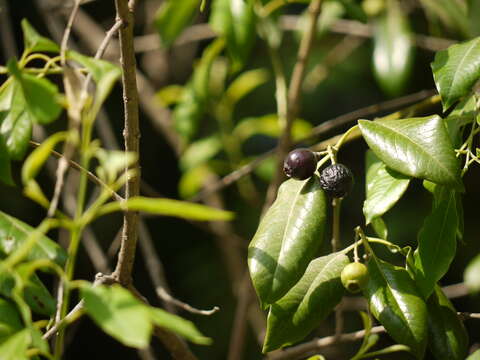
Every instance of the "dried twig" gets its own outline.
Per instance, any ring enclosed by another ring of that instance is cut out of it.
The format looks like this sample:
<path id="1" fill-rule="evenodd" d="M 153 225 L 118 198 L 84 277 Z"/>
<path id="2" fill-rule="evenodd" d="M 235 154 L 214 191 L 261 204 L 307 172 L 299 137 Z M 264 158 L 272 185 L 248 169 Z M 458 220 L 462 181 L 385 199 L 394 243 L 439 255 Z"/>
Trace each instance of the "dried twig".
<path id="1" fill-rule="evenodd" d="M 134 51 L 133 36 L 133 28 L 134 24 L 133 9 L 129 8 L 127 0 L 115 0 L 115 5 L 117 13 L 117 17 L 122 23 L 119 33 L 121 60 L 124 109 L 125 122 L 124 129 L 125 151 L 139 154 L 139 141 L 140 137 L 139 124 L 138 101 L 138 94 L 136 82 L 136 63 Z M 138 236 L 138 222 L 139 216 L 138 212 L 133 211 L 129 211 L 124 214 L 124 220 L 121 245 L 114 275 L 122 285 L 127 285 L 131 283 L 131 276 L 135 255 Z M 140 184 L 140 168 L 137 160 L 131 168 L 135 169 L 135 174 L 127 180 L 125 188 L 125 197 L 126 199 L 139 194 Z"/>

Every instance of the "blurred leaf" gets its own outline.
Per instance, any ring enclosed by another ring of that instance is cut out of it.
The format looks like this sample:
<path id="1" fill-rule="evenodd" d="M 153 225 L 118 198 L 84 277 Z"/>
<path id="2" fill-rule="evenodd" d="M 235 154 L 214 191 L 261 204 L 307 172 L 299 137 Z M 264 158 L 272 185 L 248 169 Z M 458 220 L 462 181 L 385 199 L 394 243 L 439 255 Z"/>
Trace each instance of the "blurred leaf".
<path id="1" fill-rule="evenodd" d="M 2 256 L 9 255 L 19 248 L 29 235 L 34 229 L 23 222 L 0 211 L 0 253 Z M 28 254 L 26 260 L 48 259 L 56 263 L 61 266 L 65 264 L 67 257 L 65 250 L 46 236 L 42 235 Z"/>
<path id="2" fill-rule="evenodd" d="M 227 104 L 229 108 L 233 109 L 237 102 L 250 93 L 255 89 L 269 80 L 269 72 L 264 69 L 253 69 L 242 73 L 230 84 L 225 93 L 225 96 L 223 101 Z"/>
<path id="3" fill-rule="evenodd" d="M 161 39 L 163 47 L 169 47 L 181 33 L 192 21 L 199 5 L 199 0 L 166 0 L 161 6 L 155 15 L 154 24 Z"/>
<path id="4" fill-rule="evenodd" d="M 455 187 L 463 191 L 463 184 L 460 177 L 459 164 L 442 119 L 435 115 L 430 117 L 375 121 L 359 120 L 358 123 L 363 136 L 368 145 L 374 152 L 387 166 L 408 176 L 426 179 L 436 183 Z"/>
<path id="5" fill-rule="evenodd" d="M 480 17 L 480 2 L 476 0 L 468 0 L 468 14 L 470 22 L 470 32 L 472 36 L 476 36 L 480 35 L 480 23 L 478 20 Z"/>
<path id="6" fill-rule="evenodd" d="M 465 270 L 464 275 L 464 281 L 468 289 L 471 293 L 475 293 L 480 292 L 480 253 L 470 261 Z"/>
<path id="7" fill-rule="evenodd" d="M 24 111 L 30 116 L 30 121 L 42 124 L 47 124 L 57 119 L 60 114 L 62 109 L 57 99 L 59 95 L 57 86 L 45 78 L 40 78 L 27 73 L 21 72 L 15 59 L 10 59 L 7 66 L 9 72 L 15 79 L 18 84 L 16 90 L 15 96 L 22 96 L 25 103 L 25 107 Z"/>
<path id="8" fill-rule="evenodd" d="M 309 180 L 301 181 L 291 179 L 286 181 L 280 186 L 276 200 L 263 217 L 249 246 L 248 255 L 248 264 L 252 281 L 263 307 L 276 301 L 282 297 L 299 281 L 323 240 L 326 223 L 327 199 L 321 187 L 318 176 L 314 175 Z"/>
<path id="9" fill-rule="evenodd" d="M 171 331 L 175 333 L 180 335 L 186 339 L 196 344 L 203 345 L 209 345 L 213 342 L 210 338 L 203 336 L 192 322 L 184 319 L 176 315 L 167 312 L 159 308 L 148 307 L 150 317 L 152 321 L 155 325 Z"/>
<path id="10" fill-rule="evenodd" d="M 49 39 L 40 35 L 30 24 L 27 19 L 22 19 L 21 24 L 24 40 L 24 47 L 27 52 L 53 52 L 58 53 L 60 49 L 56 43 Z"/>
<path id="11" fill-rule="evenodd" d="M 38 173 L 56 145 L 60 142 L 65 140 L 67 136 L 67 132 L 59 132 L 54 134 L 47 139 L 42 142 L 40 146 L 35 149 L 26 159 L 23 165 L 22 170 L 22 180 L 24 184 L 27 184 L 31 179 L 35 178 Z"/>
<path id="12" fill-rule="evenodd" d="M 340 301 L 344 293 L 344 289 L 340 279 L 340 275 L 344 267 L 349 263 L 349 259 L 342 251 L 318 258 L 312 261 L 299 281 L 279 300 L 272 305 L 269 312 L 267 322 L 267 328 L 262 352 L 265 353 L 297 342 L 303 339 L 325 319 Z"/>
<path id="13" fill-rule="evenodd" d="M 27 270 L 25 266 L 18 266 L 16 269 L 18 275 L 20 276 L 24 286 L 23 291 L 23 295 L 24 299 L 32 312 L 43 315 L 50 316 L 54 314 L 56 307 L 56 302 L 55 300 L 41 281 L 36 274 L 32 274 Z M 15 284 L 15 280 L 11 273 L 7 271 L 2 271 L 0 274 L 0 293 L 7 298 L 13 298 L 12 294 Z M 25 276 L 30 275 L 28 279 Z"/>
<path id="14" fill-rule="evenodd" d="M 385 12 L 375 19 L 373 26 L 374 42 L 373 61 L 374 73 L 379 84 L 385 93 L 391 96 L 399 96 L 405 89 L 412 72 L 414 55 L 413 37 L 407 17 L 403 13 L 398 1 L 394 0 L 387 0 L 387 7 Z"/>
<path id="15" fill-rule="evenodd" d="M 222 39 L 216 39 L 205 49 L 200 60 L 193 73 L 192 78 L 192 84 L 195 93 L 202 101 L 206 101 L 209 95 L 209 83 L 211 70 L 214 60 L 218 57 L 225 46 L 225 41 Z"/>
<path id="16" fill-rule="evenodd" d="M 190 198 L 197 194 L 201 190 L 203 186 L 206 182 L 208 178 L 212 175 L 212 171 L 210 170 L 209 166 L 205 165 L 198 165 L 200 166 L 189 168 L 188 170 L 184 171 L 179 181 L 178 187 L 180 196 L 181 198 L 186 199 Z"/>
<path id="17" fill-rule="evenodd" d="M 448 49 L 437 52 L 434 60 L 431 65 L 436 86 L 442 100 L 444 112 L 457 101 L 471 92 L 474 85 L 480 77 L 480 36 L 467 42 L 450 46 Z"/>
<path id="18" fill-rule="evenodd" d="M 240 121 L 233 131 L 234 136 L 244 141 L 254 135 L 264 135 L 275 138 L 280 137 L 282 130 L 277 114 L 269 114 L 263 116 L 246 118 Z M 295 119 L 292 125 L 291 135 L 293 141 L 297 141 L 305 137 L 310 133 L 312 126 L 310 123 L 302 119 Z"/>
<path id="19" fill-rule="evenodd" d="M 322 4 L 322 9 L 318 21 L 317 28 L 319 35 L 322 35 L 328 31 L 329 31 L 331 25 L 333 25 L 338 19 L 342 18 L 345 13 L 345 8 L 342 1 L 327 1 Z"/>
<path id="20" fill-rule="evenodd" d="M 367 151 L 366 156 L 367 173 L 366 176 L 366 198 L 363 207 L 363 212 L 365 216 L 367 226 L 373 219 L 381 216 L 394 206 L 397 201 L 401 198 L 408 187 L 410 180 L 409 178 L 390 169 L 379 159 L 376 156 L 372 151 Z"/>
<path id="21" fill-rule="evenodd" d="M 389 335 L 396 341 L 401 344 L 409 346 L 412 353 L 419 359 L 423 358 L 425 350 L 427 337 L 427 310 L 426 305 L 418 292 L 412 279 L 405 269 L 387 263 L 374 256 L 368 261 L 369 281 L 364 291 L 365 297 L 368 299 L 371 312 L 375 317 L 386 329 Z"/>
<path id="22" fill-rule="evenodd" d="M 29 329 L 25 328 L 10 337 L 0 345 L 0 352 L 2 360 L 25 360 L 29 359 L 26 352 L 31 341 L 31 335 Z"/>
<path id="23" fill-rule="evenodd" d="M 219 34 L 225 37 L 228 52 L 233 62 L 233 66 L 234 72 L 240 70 L 244 65 L 247 60 L 255 41 L 256 33 L 255 26 L 256 22 L 256 18 L 254 10 L 254 2 L 250 0 L 216 0 L 212 5 L 212 11 L 209 22 L 212 28 Z"/>
<path id="24" fill-rule="evenodd" d="M 100 209 L 100 213 L 103 214 L 109 213 L 115 211 L 140 211 L 152 214 L 168 216 L 173 216 L 187 219 L 211 221 L 224 221 L 231 220 L 235 215 L 231 212 L 217 209 L 203 205 L 177 200 L 162 198 L 151 198 L 136 196 L 122 202 L 112 202 L 105 205 Z"/>
<path id="25" fill-rule="evenodd" d="M 365 333 L 361 346 L 357 352 L 350 360 L 356 360 L 361 359 L 363 354 L 364 354 L 372 347 L 378 342 L 379 337 L 375 334 L 371 334 L 372 324 L 372 320 L 370 316 L 362 311 L 358 312 L 361 316 L 364 329 Z"/>
<path id="26" fill-rule="evenodd" d="M 358 358 L 360 359 L 364 359 L 374 357 L 381 355 L 391 354 L 392 353 L 401 351 L 405 351 L 407 352 L 411 350 L 408 346 L 399 344 L 395 344 L 387 347 L 383 349 L 363 354 L 363 355 Z"/>
<path id="27" fill-rule="evenodd" d="M 96 83 L 95 99 L 92 108 L 92 112 L 91 116 L 95 117 L 104 101 L 105 101 L 116 81 L 120 78 L 122 73 L 119 67 L 109 62 L 103 60 L 85 56 L 74 51 L 69 51 L 68 54 L 69 57 L 85 67 L 91 74 Z"/>
<path id="28" fill-rule="evenodd" d="M 466 38 L 471 37 L 470 33 L 469 22 L 467 14 L 467 10 L 464 2 L 453 0 L 420 0 L 421 3 L 426 10 L 427 11 L 433 14 L 441 20 L 448 28 L 457 32 Z"/>
<path id="29" fill-rule="evenodd" d="M 432 213 L 427 216 L 418 236 L 418 247 L 414 255 L 415 261 L 415 279 L 418 287 L 425 299 L 429 297 L 435 285 L 447 272 L 456 253 L 456 235 L 458 223 L 456 208 L 456 195 L 454 190 L 444 189 L 436 200 L 437 205 L 433 207 Z"/>
<path id="30" fill-rule="evenodd" d="M 469 356 L 466 360 L 480 360 L 480 349 L 478 350 L 477 350 Z"/>
<path id="31" fill-rule="evenodd" d="M 152 325 L 150 319 L 150 314 L 147 307 L 134 297 L 130 292 L 119 285 L 105 286 L 94 286 L 96 287 L 84 286 L 81 289 L 81 294 L 84 301 L 84 307 L 86 312 L 102 330 L 119 341 L 124 345 L 139 348 L 145 348 L 149 343 L 152 330 Z"/>
<path id="32" fill-rule="evenodd" d="M 179 85 L 170 85 L 162 88 L 157 92 L 155 96 L 156 98 L 164 108 L 174 104 L 178 103 L 183 95 L 184 87 Z"/>
<path id="33" fill-rule="evenodd" d="M 275 158 L 267 158 L 258 165 L 254 171 L 256 175 L 264 181 L 268 183 L 272 180 L 277 168 L 277 162 Z"/>
<path id="34" fill-rule="evenodd" d="M 96 171 L 99 177 L 103 180 L 108 184 L 110 184 L 116 181 L 119 174 L 124 172 L 126 168 L 130 167 L 132 165 L 137 161 L 137 157 L 136 153 L 132 152 L 128 152 L 117 150 L 107 150 L 100 148 L 95 153 L 95 155 L 99 161 L 100 166 L 97 167 Z"/>
<path id="35" fill-rule="evenodd" d="M 371 224 L 376 234 L 382 239 L 387 239 L 388 237 L 388 229 L 384 221 L 381 217 L 377 217 L 373 219 L 372 218 Z"/>
<path id="36" fill-rule="evenodd" d="M 6 338 L 10 337 L 13 334 L 18 331 L 23 327 L 21 318 L 17 308 L 13 303 L 2 298 L 0 298 L 0 344 L 4 342 Z"/>
<path id="37" fill-rule="evenodd" d="M 204 163 L 215 156 L 222 148 L 222 142 L 219 136 L 217 134 L 209 136 L 192 143 L 189 145 L 181 156 L 180 161 L 180 166 L 183 171 L 196 167 Z"/>
<path id="38" fill-rule="evenodd" d="M 14 182 L 11 175 L 11 171 L 10 160 L 8 152 L 8 149 L 4 139 L 3 135 L 0 134 L 0 180 L 5 184 L 10 185 L 14 185 Z"/>
<path id="39" fill-rule="evenodd" d="M 23 194 L 28 198 L 36 202 L 45 208 L 48 208 L 50 203 L 49 202 L 39 185 L 35 180 L 30 180 L 29 182 L 24 185 Z"/>
<path id="40" fill-rule="evenodd" d="M 428 300 L 427 304 L 428 308 L 428 312 L 429 346 L 430 350 L 438 360 L 461 360 L 465 359 L 468 349 L 468 335 L 463 323 L 452 304 L 442 291 L 440 287 L 436 285 L 434 291 Z"/>
<path id="41" fill-rule="evenodd" d="M 349 16 L 354 19 L 364 23 L 367 22 L 367 17 L 362 7 L 354 0 L 336 0 L 338 1 L 342 4 L 346 11 Z"/>

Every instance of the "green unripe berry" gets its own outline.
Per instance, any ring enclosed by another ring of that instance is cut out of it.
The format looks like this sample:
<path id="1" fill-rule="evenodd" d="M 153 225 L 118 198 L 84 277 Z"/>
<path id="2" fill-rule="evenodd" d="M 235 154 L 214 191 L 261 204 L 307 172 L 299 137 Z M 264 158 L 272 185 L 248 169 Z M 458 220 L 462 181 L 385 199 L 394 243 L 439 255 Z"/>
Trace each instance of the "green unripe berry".
<path id="1" fill-rule="evenodd" d="M 341 281 L 343 285 L 348 291 L 352 293 L 356 293 L 362 290 L 366 285 L 368 281 L 368 271 L 366 266 L 361 263 L 356 262 L 348 264 L 341 273 Z"/>

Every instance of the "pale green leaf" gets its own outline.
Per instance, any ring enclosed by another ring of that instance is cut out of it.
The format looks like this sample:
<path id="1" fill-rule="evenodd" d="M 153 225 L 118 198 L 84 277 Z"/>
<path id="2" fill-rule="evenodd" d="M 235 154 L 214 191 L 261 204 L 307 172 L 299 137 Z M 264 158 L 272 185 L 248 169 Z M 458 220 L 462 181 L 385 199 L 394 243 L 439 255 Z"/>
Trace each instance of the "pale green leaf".
<path id="1" fill-rule="evenodd" d="M 23 30 L 24 44 L 25 50 L 28 52 L 53 52 L 57 53 L 60 49 L 56 43 L 49 39 L 40 35 L 30 24 L 26 18 L 21 21 L 22 32 Z"/>
<path id="2" fill-rule="evenodd" d="M 158 91 L 155 95 L 156 98 L 163 107 L 167 107 L 174 104 L 178 103 L 183 95 L 184 87 L 179 85 L 170 85 L 162 88 Z"/>
<path id="3" fill-rule="evenodd" d="M 94 286 L 96 287 L 83 286 L 81 289 L 81 294 L 84 301 L 84 307 L 86 312 L 102 330 L 125 345 L 138 348 L 145 348 L 149 343 L 153 327 L 150 318 L 150 313 L 147 307 L 132 295 L 130 292 L 119 285 L 105 286 Z"/>
<path id="4" fill-rule="evenodd" d="M 181 33 L 184 29 L 187 26 L 191 23 L 197 11 L 199 4 L 198 0 L 168 0 L 163 2 L 157 13 L 155 15 L 154 24 L 160 37 L 163 46 L 169 47 Z"/>
<path id="5" fill-rule="evenodd" d="M 209 136 L 192 143 L 187 147 L 181 156 L 180 161 L 180 166 L 183 171 L 196 167 L 203 164 L 207 161 L 214 157 L 222 148 L 222 142 L 219 136 L 215 134 L 216 135 Z"/>
<path id="6" fill-rule="evenodd" d="M 0 345 L 0 352 L 2 360 L 27 360 L 28 358 L 26 352 L 31 341 L 31 335 L 29 329 L 25 328 L 11 336 Z"/>
<path id="7" fill-rule="evenodd" d="M 464 275 L 464 281 L 466 285 L 470 292 L 475 293 L 480 292 L 480 253 L 470 261 L 465 270 Z"/>

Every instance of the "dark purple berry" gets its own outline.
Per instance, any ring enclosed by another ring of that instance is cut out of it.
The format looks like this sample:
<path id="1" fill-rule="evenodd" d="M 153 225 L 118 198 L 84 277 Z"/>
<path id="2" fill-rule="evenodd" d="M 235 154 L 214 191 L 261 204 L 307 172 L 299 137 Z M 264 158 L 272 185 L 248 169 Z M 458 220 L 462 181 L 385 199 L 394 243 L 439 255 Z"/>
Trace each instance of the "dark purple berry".
<path id="1" fill-rule="evenodd" d="M 322 170 L 320 177 L 320 184 L 323 189 L 330 197 L 339 198 L 343 197 L 350 191 L 352 187 L 354 182 L 352 173 L 345 165 L 341 164 L 333 164 Z"/>
<path id="2" fill-rule="evenodd" d="M 316 169 L 317 165 L 317 161 L 316 156 L 312 151 L 308 149 L 301 148 L 292 151 L 288 154 L 284 162 L 284 166 L 283 167 L 285 174 L 289 177 L 299 180 L 304 180 L 312 176 Z"/>

